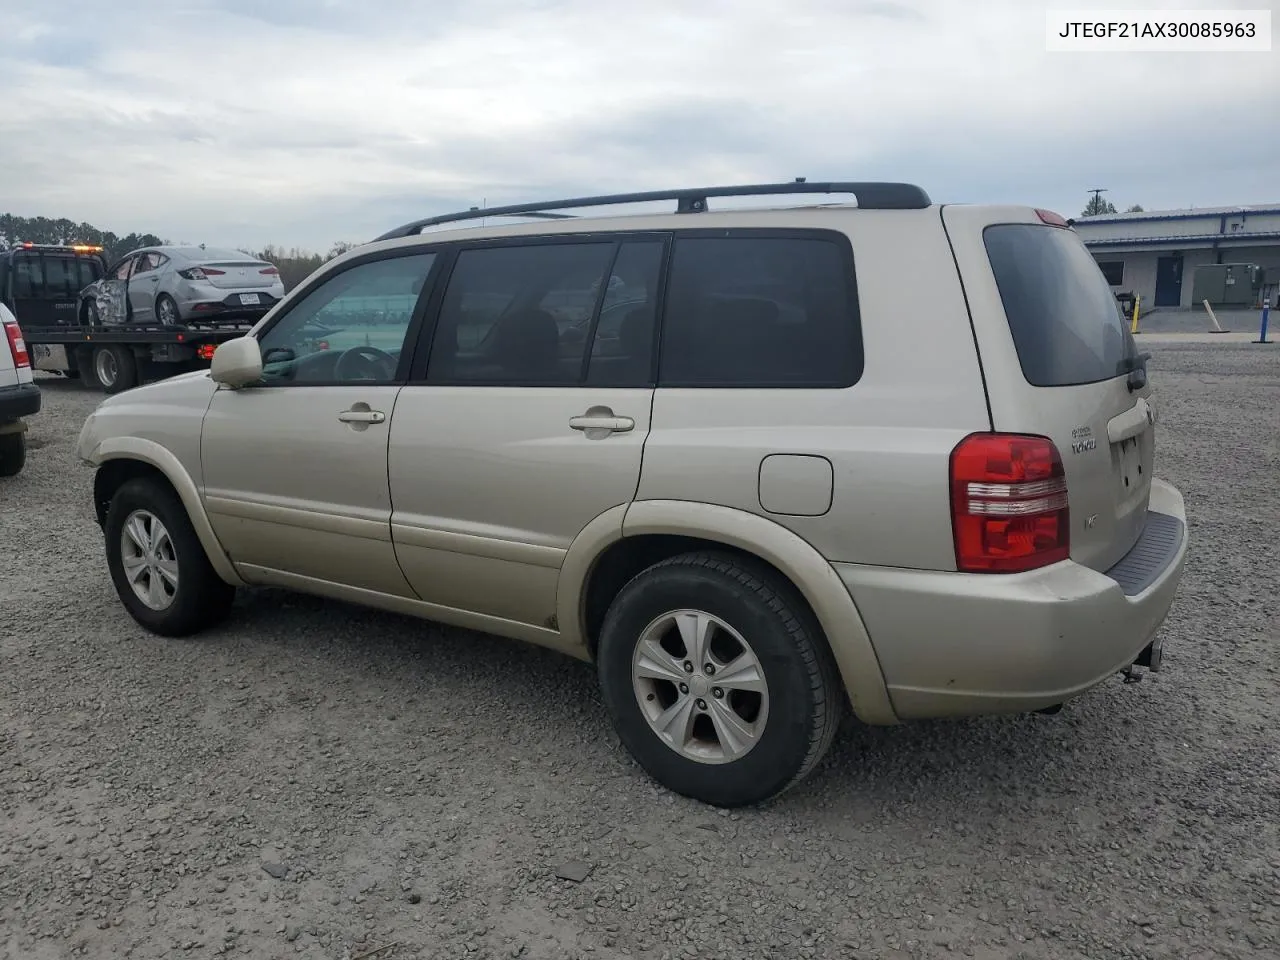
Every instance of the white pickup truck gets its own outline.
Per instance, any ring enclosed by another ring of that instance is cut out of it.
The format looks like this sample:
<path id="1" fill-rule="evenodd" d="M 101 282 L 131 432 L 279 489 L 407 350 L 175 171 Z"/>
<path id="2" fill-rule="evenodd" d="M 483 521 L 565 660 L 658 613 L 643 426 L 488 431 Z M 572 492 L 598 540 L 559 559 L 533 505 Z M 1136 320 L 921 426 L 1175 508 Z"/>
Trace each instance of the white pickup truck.
<path id="1" fill-rule="evenodd" d="M 0 302 L 0 324 L 3 328 L 3 334 L 0 338 L 0 477 L 16 476 L 24 466 L 26 445 L 25 434 L 27 427 L 24 419 L 38 412 L 41 405 L 41 395 L 38 387 L 34 382 L 30 357 L 20 328 L 14 314 Z"/>

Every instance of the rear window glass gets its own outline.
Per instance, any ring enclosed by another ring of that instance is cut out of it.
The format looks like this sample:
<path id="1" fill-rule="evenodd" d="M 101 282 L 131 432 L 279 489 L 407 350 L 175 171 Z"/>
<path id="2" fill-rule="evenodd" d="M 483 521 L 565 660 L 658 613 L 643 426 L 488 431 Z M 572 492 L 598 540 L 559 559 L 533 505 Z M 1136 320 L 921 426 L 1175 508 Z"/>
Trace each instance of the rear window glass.
<path id="1" fill-rule="evenodd" d="M 1133 341 L 1111 289 L 1097 263 L 1074 232 L 1056 227 L 1026 224 L 1007 224 L 988 227 L 984 233 L 985 244 L 1025 379 L 1032 385 L 1050 387 L 1095 383 L 1128 373 L 1128 362 L 1135 352 Z"/>
<path id="2" fill-rule="evenodd" d="M 97 279 L 100 272 L 97 262 L 90 257 L 79 257 L 70 253 L 32 252 L 18 254 L 13 258 L 12 277 L 12 296 L 16 299 L 43 300 L 74 300 L 81 289 Z"/>

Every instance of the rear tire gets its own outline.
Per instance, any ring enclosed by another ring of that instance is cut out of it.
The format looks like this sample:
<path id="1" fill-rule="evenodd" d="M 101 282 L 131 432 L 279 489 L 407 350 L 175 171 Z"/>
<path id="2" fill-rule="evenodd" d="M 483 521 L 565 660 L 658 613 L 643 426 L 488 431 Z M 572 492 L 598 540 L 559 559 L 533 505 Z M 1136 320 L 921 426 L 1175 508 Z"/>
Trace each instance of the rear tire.
<path id="1" fill-rule="evenodd" d="M 138 367 L 136 358 L 131 350 L 126 347 L 115 345 L 99 345 L 92 349 L 90 361 L 94 380 L 105 394 L 117 394 L 138 384 Z"/>
<path id="2" fill-rule="evenodd" d="M 743 806 L 773 798 L 807 776 L 829 748 L 843 712 L 844 697 L 834 661 L 821 630 L 794 588 L 773 571 L 730 555 L 700 552 L 673 557 L 642 572 L 621 590 L 609 608 L 601 633 L 597 660 L 604 702 L 622 742 L 651 777 L 675 792 L 721 807 Z"/>
<path id="3" fill-rule="evenodd" d="M 25 432 L 20 431 L 0 435 L 0 477 L 10 477 L 17 476 L 22 470 L 25 464 L 26 449 Z"/>
<path id="4" fill-rule="evenodd" d="M 177 495 L 168 487 L 147 477 L 127 481 L 112 497 L 104 525 L 108 569 L 119 598 L 135 621 L 155 634 L 173 637 L 190 635 L 216 625 L 226 617 L 234 600 L 235 588 L 221 579 L 214 570 Z"/>
<path id="5" fill-rule="evenodd" d="M 162 326 L 178 326 L 181 322 L 181 317 L 176 302 L 166 294 L 160 294 L 155 300 L 155 312 L 157 319 Z"/>

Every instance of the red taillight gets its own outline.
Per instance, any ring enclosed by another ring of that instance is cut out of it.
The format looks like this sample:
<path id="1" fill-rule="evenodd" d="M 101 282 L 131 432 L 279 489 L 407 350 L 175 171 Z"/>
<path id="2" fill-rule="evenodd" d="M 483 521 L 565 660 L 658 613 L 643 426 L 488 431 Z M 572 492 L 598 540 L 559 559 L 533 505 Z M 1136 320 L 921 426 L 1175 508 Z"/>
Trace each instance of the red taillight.
<path id="1" fill-rule="evenodd" d="M 6 321 L 4 325 L 8 345 L 17 368 L 27 368 L 31 366 L 30 358 L 21 329 L 16 322 Z"/>
<path id="2" fill-rule="evenodd" d="M 259 271 L 261 275 L 272 276 L 278 276 L 280 271 L 275 267 L 267 267 Z"/>
<path id="3" fill-rule="evenodd" d="M 225 275 L 225 271 L 209 267 L 194 267 L 178 271 L 178 274 L 189 280 L 204 280 L 212 276 L 220 276 Z"/>
<path id="4" fill-rule="evenodd" d="M 318 350 L 330 350 L 330 344 L 325 340 L 321 340 L 317 346 Z"/>
<path id="5" fill-rule="evenodd" d="M 1048 210 L 1041 209 L 1037 209 L 1036 212 L 1039 218 L 1043 223 L 1054 226 L 1066 228 L 1070 226 L 1069 222 L 1059 214 Z"/>
<path id="6" fill-rule="evenodd" d="M 212 359 L 217 346 L 205 343 L 198 346 L 197 351 L 197 355 L 199 359 L 208 361 Z"/>
<path id="7" fill-rule="evenodd" d="M 1069 558 L 1069 516 L 1067 490 L 1062 460 L 1056 446 L 1045 437 L 1001 434 L 973 434 L 961 442 L 951 454 L 950 469 L 953 532 L 958 570 L 965 572 L 1000 573 L 1026 571 Z"/>

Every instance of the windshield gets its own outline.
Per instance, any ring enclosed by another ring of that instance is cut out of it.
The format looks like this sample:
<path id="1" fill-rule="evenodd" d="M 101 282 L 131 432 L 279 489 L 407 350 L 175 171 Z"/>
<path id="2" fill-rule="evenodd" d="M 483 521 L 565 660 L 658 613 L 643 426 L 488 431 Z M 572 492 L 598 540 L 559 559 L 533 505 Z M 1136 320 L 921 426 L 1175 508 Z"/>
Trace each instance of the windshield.
<path id="1" fill-rule="evenodd" d="M 984 241 L 1024 376 L 1031 385 L 1051 387 L 1094 383 L 1126 374 L 1131 367 L 1137 350 L 1119 306 L 1099 266 L 1074 231 L 1045 225 L 1005 224 L 986 228 Z"/>

